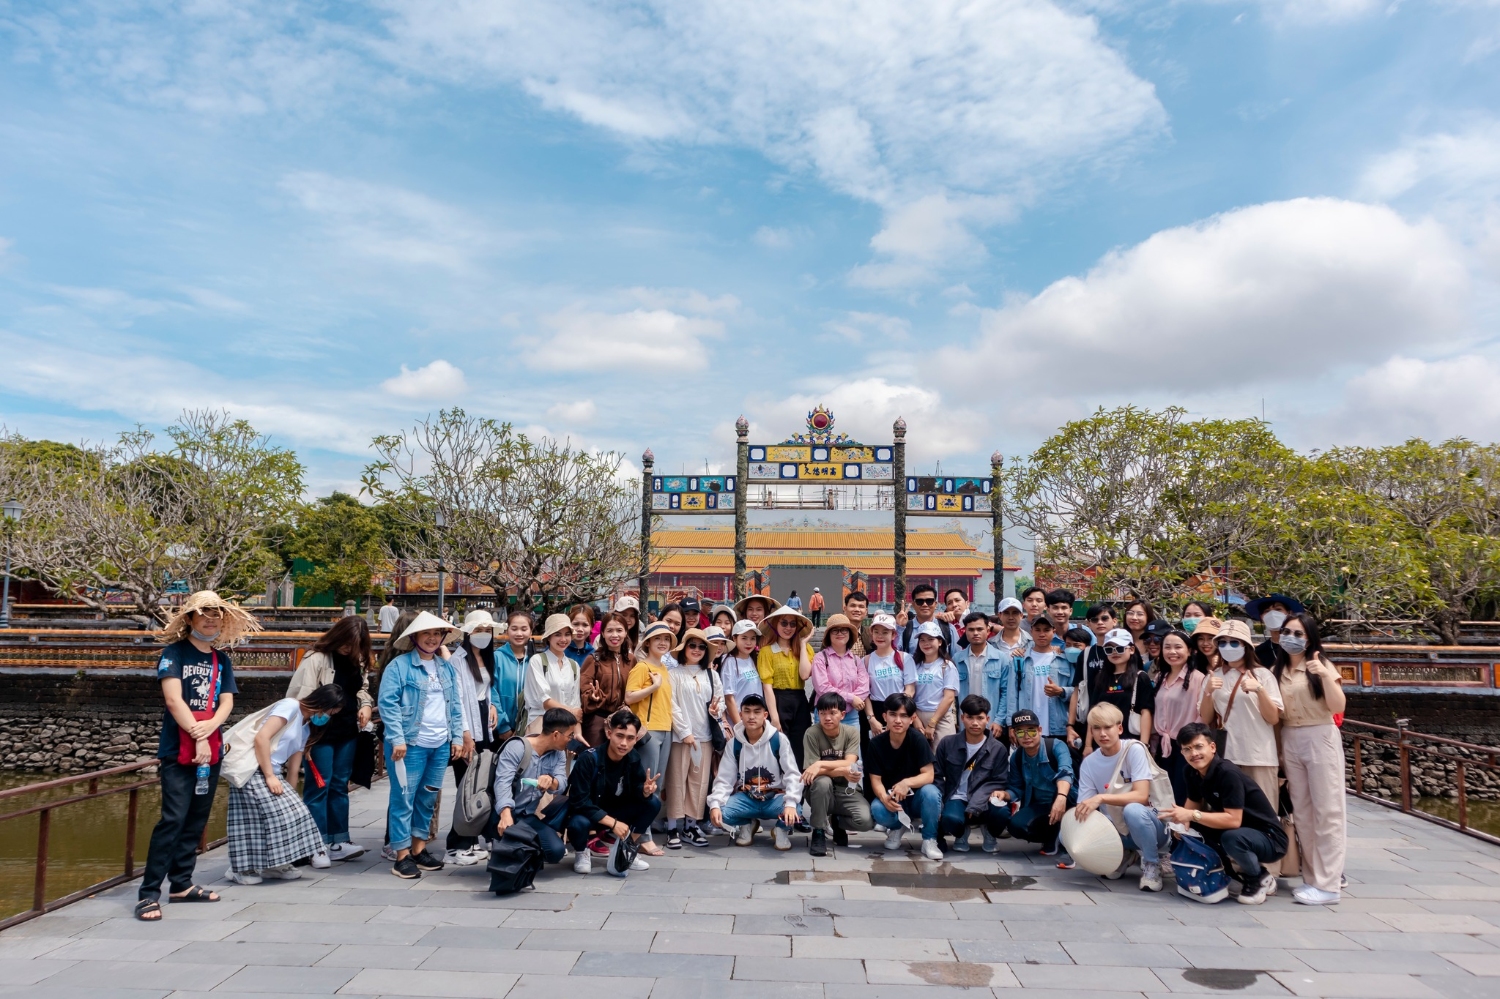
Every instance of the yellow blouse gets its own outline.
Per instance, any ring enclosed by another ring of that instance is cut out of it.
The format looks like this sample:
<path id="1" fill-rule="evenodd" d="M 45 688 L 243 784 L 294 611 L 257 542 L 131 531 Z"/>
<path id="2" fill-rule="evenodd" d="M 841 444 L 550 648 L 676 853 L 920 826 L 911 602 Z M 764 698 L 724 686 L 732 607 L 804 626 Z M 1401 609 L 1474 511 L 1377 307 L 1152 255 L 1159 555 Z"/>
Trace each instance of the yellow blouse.
<path id="1" fill-rule="evenodd" d="M 772 644 L 759 649 L 757 661 L 757 671 L 762 681 L 771 685 L 773 689 L 802 689 L 806 683 L 800 674 L 798 656 L 781 648 L 779 644 Z"/>
<path id="2" fill-rule="evenodd" d="M 652 731 L 670 731 L 672 727 L 672 686 L 668 669 L 643 660 L 636 663 L 628 676 L 626 692 L 648 689 L 653 681 L 653 673 L 660 675 L 662 682 L 655 692 L 644 700 L 628 705 L 642 721 L 646 729 Z"/>

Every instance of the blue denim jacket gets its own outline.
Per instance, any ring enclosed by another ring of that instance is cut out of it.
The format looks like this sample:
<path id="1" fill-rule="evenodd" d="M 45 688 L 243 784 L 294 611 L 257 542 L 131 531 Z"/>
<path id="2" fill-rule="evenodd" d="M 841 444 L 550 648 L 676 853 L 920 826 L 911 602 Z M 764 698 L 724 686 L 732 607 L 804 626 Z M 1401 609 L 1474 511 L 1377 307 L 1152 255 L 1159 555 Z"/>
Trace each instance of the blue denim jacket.
<path id="1" fill-rule="evenodd" d="M 1066 734 L 1068 707 L 1072 690 L 1078 679 L 1079 665 L 1068 661 L 1061 651 L 1053 649 L 1059 653 L 1053 658 L 1049 675 L 1053 683 L 1065 689 L 1065 694 L 1046 698 L 1048 713 L 1044 723 L 1046 736 L 1062 736 Z M 1012 702 L 1019 707 L 1030 707 L 1034 702 L 1035 684 L 1045 682 L 1045 678 L 1033 676 L 1033 656 L 1029 654 L 1018 663 L 1016 683 Z"/>
<path id="2" fill-rule="evenodd" d="M 526 673 L 526 662 L 516 657 L 509 642 L 504 642 L 496 649 L 490 692 L 490 703 L 496 710 L 497 716 L 496 733 L 519 731 L 525 724 L 524 682 Z"/>
<path id="3" fill-rule="evenodd" d="M 1068 802 L 1070 806 L 1076 803 L 1077 791 L 1070 751 L 1062 740 L 1043 738 L 1035 756 L 1029 756 L 1018 746 L 1013 750 L 1009 765 L 1007 790 L 1013 800 L 1023 808 L 1033 805 L 1050 808 L 1056 797 L 1056 782 L 1063 779 L 1069 781 Z"/>
<path id="4" fill-rule="evenodd" d="M 986 643 L 982 662 L 970 662 L 968 650 L 959 650 L 953 661 L 959 672 L 960 684 L 958 703 L 970 694 L 980 694 L 991 702 L 991 718 L 996 722 L 1008 725 L 1006 706 L 1002 699 L 1006 695 L 1002 679 L 1008 670 L 1013 673 L 1012 659 L 1007 651 Z"/>
<path id="5" fill-rule="evenodd" d="M 414 649 L 394 658 L 381 673 L 378 706 L 385 731 L 384 740 L 388 745 L 408 745 L 416 736 L 425 704 L 427 675 Z M 462 742 L 464 727 L 458 681 L 453 667 L 449 661 L 438 657 L 438 676 L 445 696 L 450 738 L 453 743 Z"/>

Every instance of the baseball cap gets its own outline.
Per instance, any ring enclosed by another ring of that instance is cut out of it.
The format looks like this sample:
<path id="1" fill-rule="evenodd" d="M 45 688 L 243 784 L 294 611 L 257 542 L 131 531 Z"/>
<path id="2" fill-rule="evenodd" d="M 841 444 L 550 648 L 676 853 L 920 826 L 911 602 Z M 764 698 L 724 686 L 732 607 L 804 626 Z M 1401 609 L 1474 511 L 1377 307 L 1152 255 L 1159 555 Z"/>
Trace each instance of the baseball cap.
<path id="1" fill-rule="evenodd" d="M 1019 611 L 1023 610 L 1023 606 L 1020 601 L 1013 597 L 1007 597 L 1002 600 L 997 608 L 996 613 L 1001 613 L 1008 610 L 1015 610 Z"/>
<path id="2" fill-rule="evenodd" d="M 1011 721 L 1012 727 L 1041 727 L 1040 719 L 1032 709 L 1020 709 L 1013 714 Z"/>
<path id="3" fill-rule="evenodd" d="M 639 612 L 639 601 L 633 596 L 623 596 L 615 602 L 613 609 L 616 612 L 622 612 L 626 610 L 634 610 Z"/>
<path id="4" fill-rule="evenodd" d="M 699 612 L 700 608 L 700 602 L 695 598 L 689 597 L 681 600 L 680 605 L 685 613 L 690 614 L 695 614 Z"/>
<path id="5" fill-rule="evenodd" d="M 941 630 L 935 621 L 929 621 L 921 624 L 916 628 L 915 633 L 916 637 L 929 636 L 942 639 L 943 635 Z"/>
<path id="6" fill-rule="evenodd" d="M 869 625 L 870 628 L 881 627 L 886 628 L 894 632 L 898 629 L 895 618 L 891 615 L 886 613 L 878 613 L 872 616 Z"/>
<path id="7" fill-rule="evenodd" d="M 1145 636 L 1159 639 L 1163 639 L 1174 630 L 1170 624 L 1164 620 L 1158 619 L 1148 624 L 1144 630 Z"/>
<path id="8" fill-rule="evenodd" d="M 1120 628 L 1110 630 L 1104 637 L 1102 644 L 1107 645 L 1111 644 L 1123 647 L 1129 647 L 1133 645 L 1134 639 L 1130 632 L 1126 629 Z"/>

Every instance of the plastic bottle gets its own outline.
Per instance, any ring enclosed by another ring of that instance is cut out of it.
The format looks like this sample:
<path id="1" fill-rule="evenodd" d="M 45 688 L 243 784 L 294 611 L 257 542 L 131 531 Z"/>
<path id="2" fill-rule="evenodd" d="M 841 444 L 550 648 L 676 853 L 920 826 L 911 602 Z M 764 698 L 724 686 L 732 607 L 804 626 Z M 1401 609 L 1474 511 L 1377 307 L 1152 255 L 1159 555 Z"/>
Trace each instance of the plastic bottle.
<path id="1" fill-rule="evenodd" d="M 211 769 L 210 765 L 205 763 L 197 766 L 196 773 L 196 781 L 194 794 L 199 796 L 208 794 L 210 789 L 210 775 Z"/>

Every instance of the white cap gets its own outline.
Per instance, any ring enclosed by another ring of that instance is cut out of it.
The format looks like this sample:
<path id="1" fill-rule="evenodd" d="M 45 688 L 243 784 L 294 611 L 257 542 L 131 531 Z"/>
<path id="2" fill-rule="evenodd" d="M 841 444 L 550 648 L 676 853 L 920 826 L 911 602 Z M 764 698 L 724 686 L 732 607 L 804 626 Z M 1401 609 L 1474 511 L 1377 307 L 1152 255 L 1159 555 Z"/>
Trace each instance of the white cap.
<path id="1" fill-rule="evenodd" d="M 711 626 L 703 631 L 704 638 L 708 642 L 727 642 L 728 640 L 722 629 L 717 626 Z"/>
<path id="2" fill-rule="evenodd" d="M 738 638 L 741 634 L 752 633 L 759 634 L 759 626 L 754 622 L 747 619 L 741 619 L 734 624 L 731 634 L 733 638 Z"/>
<path id="3" fill-rule="evenodd" d="M 1128 630 L 1121 628 L 1117 628 L 1111 630 L 1105 635 L 1101 644 L 1112 644 L 1122 647 L 1131 647 L 1134 643 L 1134 639 L 1132 635 Z"/>
<path id="4" fill-rule="evenodd" d="M 621 612 L 627 610 L 633 610 L 639 612 L 639 601 L 633 596 L 623 596 L 615 602 L 613 609 L 616 612 Z"/>
<path id="5" fill-rule="evenodd" d="M 1009 610 L 1023 611 L 1024 609 L 1020 601 L 1013 597 L 1007 597 L 1002 600 L 997 608 L 996 613 L 1000 613 Z"/>
<path id="6" fill-rule="evenodd" d="M 891 615 L 887 613 L 877 613 L 871 617 L 869 628 L 881 627 L 886 628 L 894 632 L 897 630 L 896 619 Z"/>
<path id="7" fill-rule="evenodd" d="M 915 637 L 929 636 L 942 639 L 942 632 L 938 625 L 935 621 L 930 621 L 920 624 L 915 630 Z"/>

